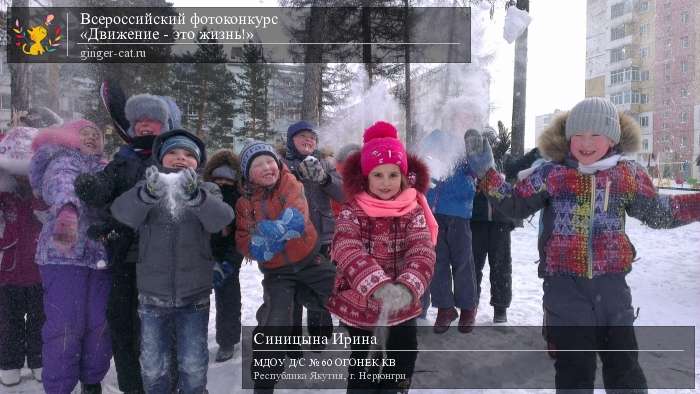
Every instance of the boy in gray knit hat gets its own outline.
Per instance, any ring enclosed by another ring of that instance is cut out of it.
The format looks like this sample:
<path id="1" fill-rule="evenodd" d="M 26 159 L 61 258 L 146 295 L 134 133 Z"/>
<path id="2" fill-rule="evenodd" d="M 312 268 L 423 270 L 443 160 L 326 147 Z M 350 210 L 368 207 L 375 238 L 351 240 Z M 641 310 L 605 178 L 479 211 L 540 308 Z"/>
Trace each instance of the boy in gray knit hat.
<path id="1" fill-rule="evenodd" d="M 607 389 L 632 389 L 639 392 L 647 390 L 647 382 L 638 361 L 637 344 L 633 324 L 635 317 L 630 288 L 625 279 L 636 257 L 636 251 L 625 231 L 626 215 L 635 217 L 652 228 L 673 228 L 700 220 L 700 193 L 683 195 L 658 195 L 644 167 L 635 161 L 625 159 L 623 155 L 636 152 L 640 146 L 641 134 L 639 126 L 630 116 L 618 112 L 611 102 L 602 98 L 587 98 L 576 105 L 570 112 L 560 115 L 541 135 L 538 142 L 541 153 L 551 160 L 534 169 L 514 185 L 509 184 L 493 167 L 493 158 L 487 140 L 483 139 L 482 144 L 468 144 L 467 155 L 480 179 L 479 185 L 489 200 L 501 213 L 514 218 L 525 218 L 540 210 L 539 253 L 539 275 L 544 281 L 543 305 L 548 343 L 556 350 L 555 383 L 557 389 L 593 389 L 596 372 L 596 359 L 598 351 L 603 364 L 603 380 Z"/>

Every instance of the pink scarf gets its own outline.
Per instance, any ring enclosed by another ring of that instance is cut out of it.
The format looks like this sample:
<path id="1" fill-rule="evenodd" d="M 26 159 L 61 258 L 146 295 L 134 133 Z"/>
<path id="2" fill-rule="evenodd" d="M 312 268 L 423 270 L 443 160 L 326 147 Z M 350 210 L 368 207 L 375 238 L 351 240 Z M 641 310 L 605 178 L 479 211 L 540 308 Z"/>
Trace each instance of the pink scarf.
<path id="1" fill-rule="evenodd" d="M 397 217 L 405 215 L 415 208 L 419 204 L 423 208 L 428 228 L 431 234 L 432 245 L 436 245 L 438 233 L 438 224 L 434 217 L 425 197 L 422 193 L 418 193 L 415 188 L 409 188 L 401 192 L 394 200 L 381 200 L 371 196 L 366 192 L 362 192 L 354 197 L 358 204 L 369 217 Z"/>

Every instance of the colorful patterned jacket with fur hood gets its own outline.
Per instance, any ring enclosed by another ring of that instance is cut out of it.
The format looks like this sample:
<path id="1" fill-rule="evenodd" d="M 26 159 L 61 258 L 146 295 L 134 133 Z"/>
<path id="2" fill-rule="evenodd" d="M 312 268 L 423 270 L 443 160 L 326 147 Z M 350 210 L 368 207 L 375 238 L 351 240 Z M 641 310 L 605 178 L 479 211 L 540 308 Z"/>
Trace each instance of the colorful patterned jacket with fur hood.
<path id="1" fill-rule="evenodd" d="M 399 217 L 370 218 L 352 197 L 367 190 L 367 177 L 363 177 L 360 165 L 360 156 L 359 152 L 348 157 L 342 173 L 345 191 L 348 201 L 344 204 L 336 221 L 336 229 L 333 241 L 333 257 L 337 265 L 337 272 L 333 291 L 328 303 L 328 310 L 346 324 L 357 327 L 372 327 L 376 325 L 380 314 L 381 303 L 371 297 L 375 290 L 388 283 L 396 282 L 406 286 L 414 296 L 412 305 L 388 317 L 387 326 L 393 326 L 416 317 L 421 313 L 420 297 L 428 290 L 435 264 L 435 252 L 423 210 L 419 205 L 407 214 Z M 421 193 L 426 193 L 429 182 L 428 168 L 417 157 L 408 155 L 409 183 Z"/>
<path id="2" fill-rule="evenodd" d="M 612 273 L 625 273 L 630 271 L 636 252 L 625 232 L 626 214 L 636 218 L 652 228 L 670 228 L 680 226 L 700 219 L 700 194 L 678 195 L 658 195 L 645 169 L 634 161 L 623 158 L 610 167 L 588 175 L 577 170 L 578 163 L 569 155 L 569 144 L 565 136 L 565 124 L 568 112 L 556 119 L 543 133 L 538 142 L 541 153 L 551 161 L 537 168 L 514 186 L 507 183 L 499 173 L 492 169 L 479 184 L 501 212 L 511 217 L 524 218 L 541 209 L 539 245 L 540 258 L 539 271 L 540 276 L 564 275 L 589 278 Z M 628 154 L 638 151 L 640 143 L 640 128 L 630 116 L 620 114 L 621 140 L 607 156 L 613 153 Z"/>

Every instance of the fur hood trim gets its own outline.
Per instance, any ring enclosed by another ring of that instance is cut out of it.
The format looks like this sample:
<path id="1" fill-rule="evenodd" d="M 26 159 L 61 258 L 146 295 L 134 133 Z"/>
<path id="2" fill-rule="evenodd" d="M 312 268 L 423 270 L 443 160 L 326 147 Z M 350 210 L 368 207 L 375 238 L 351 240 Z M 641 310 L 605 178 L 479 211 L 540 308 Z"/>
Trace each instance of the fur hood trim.
<path id="1" fill-rule="evenodd" d="M 367 177 L 362 175 L 361 166 L 361 152 L 355 152 L 347 158 L 342 169 L 342 174 L 344 192 L 349 198 L 367 190 L 368 186 Z M 414 188 L 421 193 L 426 193 L 429 187 L 430 181 L 429 169 L 425 162 L 412 153 L 407 153 L 408 165 L 408 170 L 409 186 Z"/>
<path id="2" fill-rule="evenodd" d="M 240 161 L 237 155 L 236 155 L 231 151 L 227 149 L 222 149 L 217 151 L 211 156 L 206 165 L 202 174 L 205 181 L 212 181 L 213 178 L 211 174 L 215 169 L 224 165 L 227 165 L 235 171 L 237 175 L 237 180 L 240 179 Z"/>
<path id="3" fill-rule="evenodd" d="M 565 132 L 566 121 L 570 112 L 566 112 L 556 117 L 550 125 L 543 131 L 538 140 L 538 147 L 543 156 L 555 162 L 563 162 L 569 151 L 569 141 L 566 139 Z M 635 120 L 630 116 L 618 111 L 621 129 L 620 141 L 615 147 L 620 153 L 625 154 L 636 153 L 641 147 L 641 131 L 639 126 Z"/>

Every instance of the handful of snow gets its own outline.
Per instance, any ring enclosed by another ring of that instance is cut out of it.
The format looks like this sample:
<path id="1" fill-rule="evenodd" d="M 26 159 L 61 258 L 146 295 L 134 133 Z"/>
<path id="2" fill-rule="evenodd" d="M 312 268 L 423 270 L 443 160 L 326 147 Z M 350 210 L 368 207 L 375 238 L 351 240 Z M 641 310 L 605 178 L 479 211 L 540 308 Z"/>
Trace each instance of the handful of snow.
<path id="1" fill-rule="evenodd" d="M 504 38 L 509 44 L 514 42 L 525 30 L 531 22 L 531 18 L 527 12 L 514 6 L 512 6 L 507 9 L 504 26 Z"/>
<path id="2" fill-rule="evenodd" d="M 170 212 L 175 219 L 179 214 L 182 207 L 187 199 L 182 188 L 181 184 L 184 180 L 183 177 L 184 172 L 182 171 L 172 173 L 160 173 L 159 178 L 165 185 L 166 193 L 163 197 L 162 201 Z"/>

